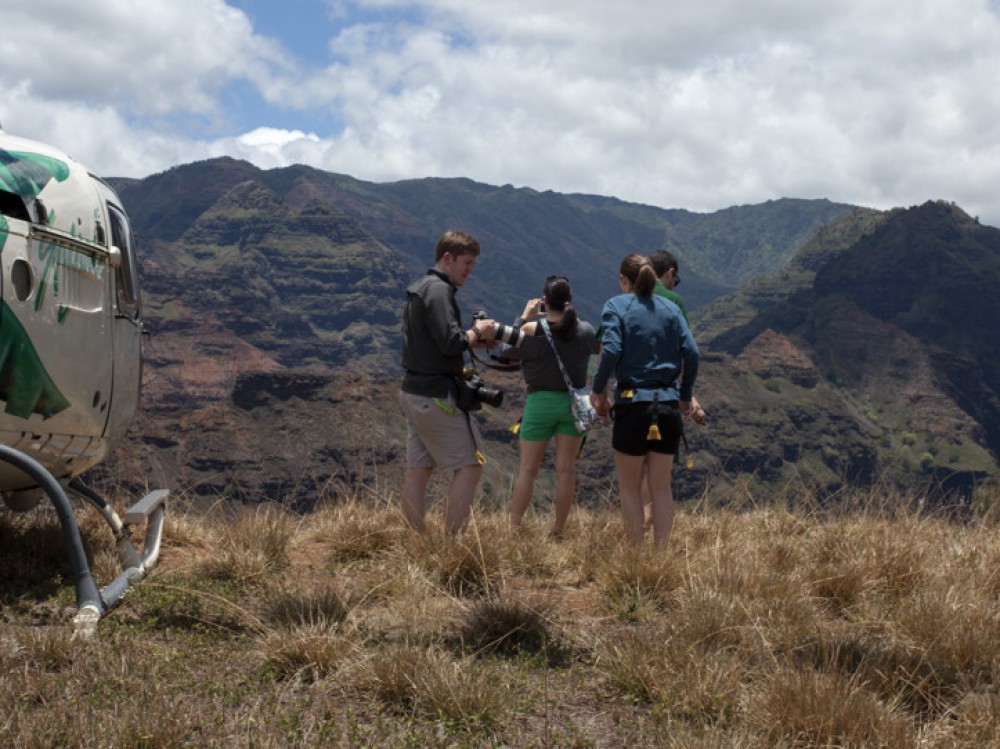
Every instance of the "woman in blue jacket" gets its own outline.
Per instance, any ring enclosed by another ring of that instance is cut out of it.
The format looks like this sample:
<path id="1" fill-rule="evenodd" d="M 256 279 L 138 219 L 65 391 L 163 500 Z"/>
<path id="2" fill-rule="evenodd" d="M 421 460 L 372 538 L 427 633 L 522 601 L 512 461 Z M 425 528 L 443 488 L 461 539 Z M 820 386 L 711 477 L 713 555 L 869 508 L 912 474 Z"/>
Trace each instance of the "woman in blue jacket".
<path id="1" fill-rule="evenodd" d="M 699 359 L 697 346 L 682 313 L 676 304 L 653 293 L 657 278 L 649 259 L 640 254 L 631 254 L 622 260 L 619 279 L 622 293 L 608 300 L 602 311 L 602 354 L 594 379 L 591 400 L 599 416 L 613 419 L 612 446 L 614 450 L 625 532 L 632 543 L 638 545 L 643 541 L 643 511 L 640 489 L 644 472 L 649 485 L 652 502 L 654 544 L 660 548 L 666 545 L 672 528 L 674 511 L 671 483 L 671 471 L 682 433 L 682 415 L 690 415 Z M 612 376 L 615 380 L 613 405 L 606 392 Z"/>

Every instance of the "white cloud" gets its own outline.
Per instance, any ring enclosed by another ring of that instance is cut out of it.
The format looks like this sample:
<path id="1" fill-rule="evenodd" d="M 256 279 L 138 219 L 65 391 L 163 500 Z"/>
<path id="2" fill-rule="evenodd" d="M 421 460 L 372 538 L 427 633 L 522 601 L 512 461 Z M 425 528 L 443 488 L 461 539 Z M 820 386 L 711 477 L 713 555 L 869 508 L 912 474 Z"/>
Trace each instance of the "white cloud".
<path id="1" fill-rule="evenodd" d="M 89 0 L 85 3 L 68 0 L 39 0 L 27 4 L 5 0 L 2 11 L 5 31 L 0 40 L 0 81 L 5 85 L 28 81 L 32 96 L 55 103 L 81 103 L 90 106 L 114 106 L 129 117 L 183 115 L 214 116 L 219 113 L 218 91 L 233 80 L 243 79 L 263 87 L 274 70 L 292 72 L 278 43 L 254 34 L 245 15 L 219 0 Z"/>
<path id="2" fill-rule="evenodd" d="M 105 173 L 138 175 L 223 152 L 268 167 L 300 162 L 370 180 L 451 175 L 570 192 L 592 192 L 669 207 L 706 210 L 782 197 L 820 197 L 881 208 L 946 198 L 1000 225 L 991 190 L 1000 178 L 1000 110 L 992 79 L 1000 65 L 1000 22 L 996 0 L 845 0 L 838 2 L 703 0 L 695 4 L 592 0 L 497 0 L 488 4 L 455 0 L 334 2 L 328 67 L 302 71 L 293 66 L 294 38 L 279 47 L 266 28 L 252 29 L 245 15 L 217 0 L 101 0 L 85 4 L 42 0 L 25 7 L 2 0 L 5 25 L 27 31 L 0 39 L 0 119 L 11 131 L 57 142 Z M 226 125 L 234 85 L 251 87 L 270 107 L 244 132 Z M 295 121 L 296 112 L 322 115 L 341 124 L 329 133 Z"/>

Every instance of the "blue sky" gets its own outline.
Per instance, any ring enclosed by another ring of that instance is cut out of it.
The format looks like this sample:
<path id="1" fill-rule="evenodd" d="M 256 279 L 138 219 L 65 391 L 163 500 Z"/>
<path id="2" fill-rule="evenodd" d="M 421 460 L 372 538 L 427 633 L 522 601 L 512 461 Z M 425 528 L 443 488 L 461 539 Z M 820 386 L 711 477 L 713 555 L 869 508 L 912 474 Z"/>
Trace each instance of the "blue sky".
<path id="1" fill-rule="evenodd" d="M 440 175 L 545 190 L 601 194 L 671 208 L 707 211 L 783 197 L 820 198 L 879 208 L 914 205 L 930 199 L 950 199 L 992 225 L 1000 225 L 1000 95 L 994 81 L 1000 66 L 1000 4 L 995 0 L 701 0 L 697 3 L 651 3 L 646 0 L 497 0 L 482 4 L 465 0 L 286 0 L 282 4 L 258 0 L 39 0 L 31 4 L 0 0 L 0 122 L 8 132 L 57 144 L 102 175 L 141 177 L 187 162 L 228 154 L 270 169 L 298 162 L 376 182 Z"/>

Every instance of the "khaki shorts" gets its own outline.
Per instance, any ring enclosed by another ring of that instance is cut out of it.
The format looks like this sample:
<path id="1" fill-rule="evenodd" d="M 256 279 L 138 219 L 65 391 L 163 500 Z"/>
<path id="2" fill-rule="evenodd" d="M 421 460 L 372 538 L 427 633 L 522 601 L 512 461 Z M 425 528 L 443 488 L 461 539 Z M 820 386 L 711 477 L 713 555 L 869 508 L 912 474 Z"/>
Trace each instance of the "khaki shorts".
<path id="1" fill-rule="evenodd" d="M 441 399 L 430 398 L 400 391 L 400 405 L 407 422 L 407 464 L 409 468 L 434 468 L 453 471 L 468 466 L 481 464 L 482 439 L 476 421 L 456 406 L 453 398 Z"/>

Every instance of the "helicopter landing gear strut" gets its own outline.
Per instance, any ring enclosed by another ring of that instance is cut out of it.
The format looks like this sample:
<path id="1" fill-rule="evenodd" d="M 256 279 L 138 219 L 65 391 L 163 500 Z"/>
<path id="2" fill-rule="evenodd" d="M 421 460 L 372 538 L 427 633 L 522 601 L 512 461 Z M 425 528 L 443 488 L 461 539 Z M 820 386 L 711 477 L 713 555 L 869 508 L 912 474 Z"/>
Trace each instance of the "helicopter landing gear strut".
<path id="1" fill-rule="evenodd" d="M 77 606 L 77 613 L 74 619 L 75 636 L 89 636 L 93 633 L 100 618 L 118 605 L 133 583 L 141 579 L 158 561 L 168 489 L 153 491 L 127 510 L 124 523 L 103 498 L 76 478 L 70 481 L 68 487 L 71 492 L 98 510 L 114 534 L 123 571 L 103 589 L 99 590 L 94 582 L 86 556 L 80 531 L 68 497 L 63 487 L 47 469 L 25 453 L 5 445 L 0 445 L 0 460 L 16 467 L 37 483 L 52 502 L 61 525 L 73 573 Z M 141 555 L 131 543 L 131 527 L 143 522 L 147 525 L 143 549 Z"/>

